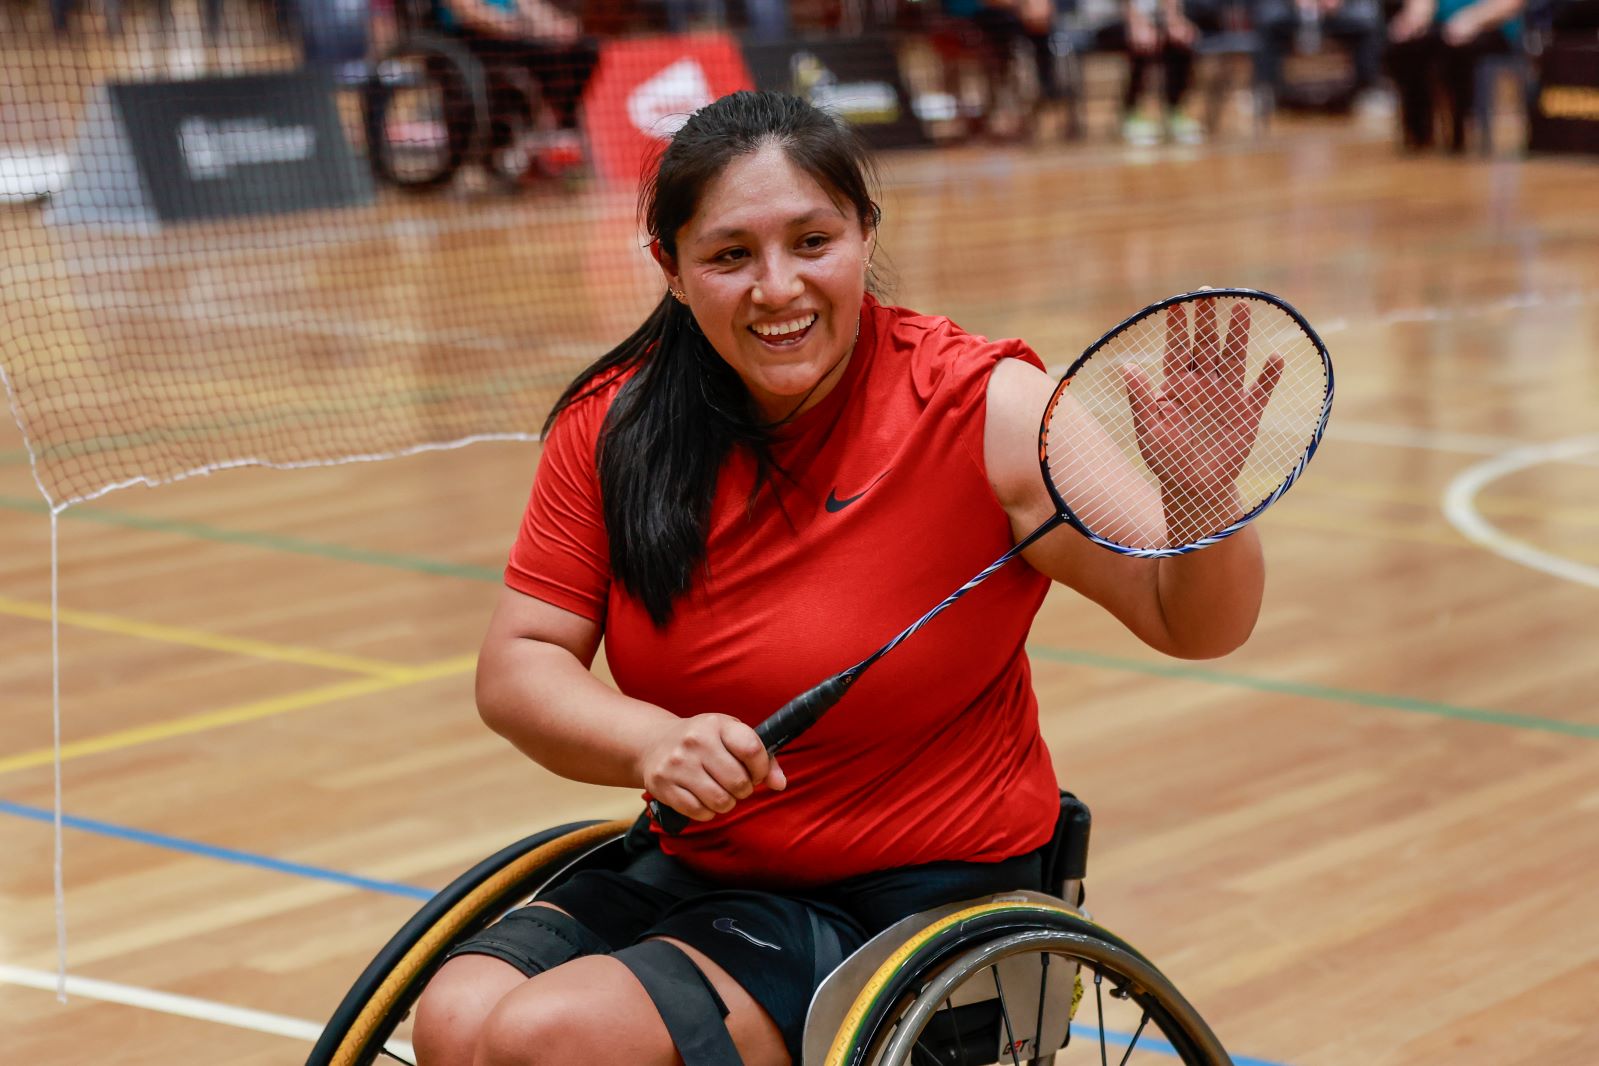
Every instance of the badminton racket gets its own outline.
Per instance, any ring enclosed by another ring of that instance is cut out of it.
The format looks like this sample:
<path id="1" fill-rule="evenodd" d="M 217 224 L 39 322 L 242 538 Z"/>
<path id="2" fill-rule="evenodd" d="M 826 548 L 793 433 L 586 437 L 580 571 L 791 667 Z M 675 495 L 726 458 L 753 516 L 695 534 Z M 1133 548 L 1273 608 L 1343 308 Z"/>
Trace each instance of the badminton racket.
<path id="1" fill-rule="evenodd" d="M 1322 438 L 1333 399 L 1333 368 L 1325 345 L 1299 312 L 1277 296 L 1248 288 L 1212 288 L 1176 295 L 1145 308 L 1104 335 L 1070 365 L 1046 406 L 1038 434 L 1039 461 L 1056 513 L 998 559 L 865 659 L 796 696 L 755 728 L 761 742 L 774 754 L 818 721 L 873 665 L 1034 543 L 1064 523 L 1108 550 L 1135 557 L 1162 558 L 1200 550 L 1238 532 L 1283 496 L 1302 474 Z M 664 831 L 676 835 L 691 819 L 654 800 L 649 808 Z"/>

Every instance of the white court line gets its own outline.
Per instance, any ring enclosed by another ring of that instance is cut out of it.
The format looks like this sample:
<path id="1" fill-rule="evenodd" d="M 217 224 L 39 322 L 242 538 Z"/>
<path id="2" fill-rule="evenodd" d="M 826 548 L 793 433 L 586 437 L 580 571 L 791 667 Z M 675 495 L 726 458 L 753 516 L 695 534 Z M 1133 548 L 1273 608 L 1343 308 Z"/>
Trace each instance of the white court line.
<path id="1" fill-rule="evenodd" d="M 1564 446 L 1559 442 L 1536 442 L 1486 435 L 1431 430 L 1383 424 L 1338 421 L 1336 414 L 1329 424 L 1326 437 L 1365 444 L 1395 447 L 1406 447 L 1452 453 L 1500 457 L 1509 452 L 1541 451 Z M 1599 466 L 1599 453 L 1585 455 L 1579 450 L 1572 454 L 1552 455 L 1542 461 L 1562 461 L 1588 467 Z"/>
<path id="2" fill-rule="evenodd" d="M 1363 315 L 1357 322 L 1344 318 L 1327 319 L 1315 324 L 1319 333 L 1324 335 L 1342 332 L 1354 327 L 1369 328 L 1407 324 L 1454 321 L 1511 312 L 1582 307 L 1599 300 L 1599 290 L 1579 289 L 1547 293 L 1524 291 L 1459 306 L 1424 306 L 1394 309 L 1375 315 Z"/>
<path id="3" fill-rule="evenodd" d="M 321 1036 L 323 1025 L 309 1021 L 185 996 L 67 974 L 64 988 L 68 995 L 140 1008 L 314 1043 Z M 0 964 L 0 982 L 47 991 L 57 991 L 61 979 L 57 973 Z M 386 1046 L 414 1062 L 414 1051 L 407 1042 L 394 1040 Z"/>
<path id="4" fill-rule="evenodd" d="M 1530 467 L 1555 462 L 1592 462 L 1599 454 L 1599 436 L 1588 436 L 1512 449 L 1469 468 L 1452 481 L 1444 493 L 1443 508 L 1446 519 L 1467 538 L 1489 551 L 1525 566 L 1568 581 L 1599 588 L 1599 569 L 1537 548 L 1502 532 L 1483 518 L 1475 505 L 1475 498 L 1483 487 L 1496 480 Z"/>

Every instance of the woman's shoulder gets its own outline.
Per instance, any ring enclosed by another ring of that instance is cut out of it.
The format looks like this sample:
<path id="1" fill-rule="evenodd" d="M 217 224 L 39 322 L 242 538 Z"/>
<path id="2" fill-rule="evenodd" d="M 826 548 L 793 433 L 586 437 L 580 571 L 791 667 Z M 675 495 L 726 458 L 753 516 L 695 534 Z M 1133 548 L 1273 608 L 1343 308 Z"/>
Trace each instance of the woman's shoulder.
<path id="1" fill-rule="evenodd" d="M 592 439 L 596 437 L 618 393 L 637 371 L 637 366 L 607 368 L 595 374 L 581 385 L 570 398 L 566 399 L 552 420 L 549 432 L 551 438 L 575 434 Z"/>
<path id="2" fill-rule="evenodd" d="M 978 379 L 984 380 L 997 362 L 1006 358 L 1020 358 L 1042 368 L 1042 360 L 1025 341 L 1015 338 L 993 340 L 981 334 L 970 332 L 946 316 L 925 313 L 873 300 L 867 305 L 881 350 L 891 353 L 907 365 L 919 392 L 925 395 L 945 387 Z"/>

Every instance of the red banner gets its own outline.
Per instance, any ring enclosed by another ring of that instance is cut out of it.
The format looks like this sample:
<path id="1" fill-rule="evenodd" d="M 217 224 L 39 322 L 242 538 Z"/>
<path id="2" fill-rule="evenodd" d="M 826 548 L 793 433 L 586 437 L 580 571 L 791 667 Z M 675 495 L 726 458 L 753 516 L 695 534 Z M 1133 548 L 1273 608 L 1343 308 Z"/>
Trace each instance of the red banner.
<path id="1" fill-rule="evenodd" d="M 601 47 L 599 63 L 584 95 L 584 117 L 595 170 L 602 179 L 635 186 L 661 143 L 673 134 L 693 111 L 728 93 L 755 87 L 735 40 L 725 33 L 705 33 L 605 41 Z"/>

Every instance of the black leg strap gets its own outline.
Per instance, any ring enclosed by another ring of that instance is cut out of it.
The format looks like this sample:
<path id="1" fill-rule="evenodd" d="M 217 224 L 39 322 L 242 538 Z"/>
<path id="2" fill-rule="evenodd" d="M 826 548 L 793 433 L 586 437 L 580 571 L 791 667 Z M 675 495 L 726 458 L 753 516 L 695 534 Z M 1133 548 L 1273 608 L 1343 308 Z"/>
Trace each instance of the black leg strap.
<path id="1" fill-rule="evenodd" d="M 510 913 L 499 922 L 460 943 L 446 954 L 446 960 L 465 954 L 480 954 L 498 958 L 512 965 L 529 978 L 582 956 L 609 953 L 611 945 L 564 912 L 546 906 L 526 906 Z"/>
<path id="2" fill-rule="evenodd" d="M 616 952 L 612 956 L 627 966 L 643 986 L 656 1008 L 686 1066 L 744 1066 L 726 1026 L 727 1008 L 709 980 L 691 959 L 675 945 L 661 939 L 650 939 Z"/>

